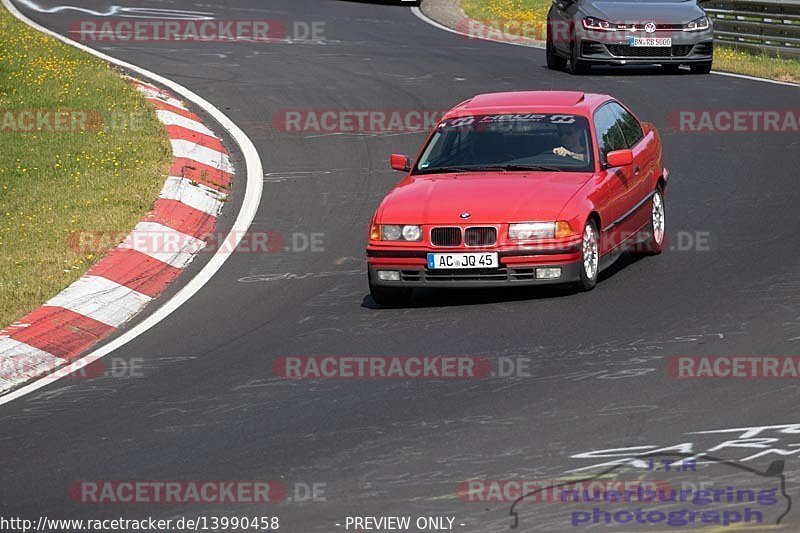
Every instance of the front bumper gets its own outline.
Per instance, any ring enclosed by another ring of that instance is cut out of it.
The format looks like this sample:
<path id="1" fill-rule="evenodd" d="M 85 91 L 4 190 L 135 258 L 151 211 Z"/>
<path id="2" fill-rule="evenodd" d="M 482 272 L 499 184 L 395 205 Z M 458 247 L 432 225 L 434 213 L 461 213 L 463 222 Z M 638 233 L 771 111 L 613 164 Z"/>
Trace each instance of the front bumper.
<path id="1" fill-rule="evenodd" d="M 369 279 L 373 285 L 389 287 L 446 287 L 453 288 L 550 285 L 579 282 L 582 265 L 580 252 L 576 249 L 566 250 L 557 254 L 531 255 L 506 254 L 499 252 L 500 268 L 484 269 L 428 269 L 426 258 L 427 252 L 421 251 L 411 251 L 393 256 L 374 250 L 367 250 Z M 542 279 L 537 278 L 537 269 L 561 268 L 561 274 L 558 278 Z M 378 271 L 397 271 L 400 275 L 400 281 L 387 281 L 378 279 Z"/>
<path id="2" fill-rule="evenodd" d="M 628 35 L 617 38 L 608 37 L 601 40 L 594 40 L 588 37 L 580 38 L 578 42 L 578 53 L 581 60 L 599 64 L 613 64 L 617 65 L 640 64 L 681 64 L 704 63 L 713 61 L 713 34 L 709 32 L 699 32 L 695 34 L 672 34 L 672 47 L 630 47 Z M 661 37 L 660 33 L 653 36 Z"/>

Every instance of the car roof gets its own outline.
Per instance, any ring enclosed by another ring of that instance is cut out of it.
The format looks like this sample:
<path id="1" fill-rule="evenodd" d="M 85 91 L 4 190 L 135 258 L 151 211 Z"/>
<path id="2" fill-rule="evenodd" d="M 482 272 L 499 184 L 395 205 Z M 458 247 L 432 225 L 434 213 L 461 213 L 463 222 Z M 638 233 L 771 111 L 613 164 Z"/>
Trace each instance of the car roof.
<path id="1" fill-rule="evenodd" d="M 475 115 L 515 113 L 566 113 L 590 116 L 598 106 L 612 98 L 611 96 L 573 91 L 519 91 L 515 92 L 507 92 L 480 94 L 457 105 L 446 114 L 444 118 L 450 118 L 468 115 Z"/>

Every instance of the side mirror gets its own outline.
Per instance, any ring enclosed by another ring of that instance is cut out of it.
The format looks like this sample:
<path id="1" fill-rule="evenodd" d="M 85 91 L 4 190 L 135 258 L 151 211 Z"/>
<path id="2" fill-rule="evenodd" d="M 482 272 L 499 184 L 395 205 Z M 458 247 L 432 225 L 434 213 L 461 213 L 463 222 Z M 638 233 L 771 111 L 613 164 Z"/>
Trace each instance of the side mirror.
<path id="1" fill-rule="evenodd" d="M 606 157 L 607 162 L 607 166 L 612 167 L 619 167 L 628 166 L 633 164 L 633 152 L 629 149 L 625 149 L 623 150 L 619 150 L 608 153 Z"/>
<path id="2" fill-rule="evenodd" d="M 392 154 L 390 158 L 390 165 L 392 169 L 406 172 L 410 170 L 411 166 L 409 158 L 405 155 L 399 154 Z"/>

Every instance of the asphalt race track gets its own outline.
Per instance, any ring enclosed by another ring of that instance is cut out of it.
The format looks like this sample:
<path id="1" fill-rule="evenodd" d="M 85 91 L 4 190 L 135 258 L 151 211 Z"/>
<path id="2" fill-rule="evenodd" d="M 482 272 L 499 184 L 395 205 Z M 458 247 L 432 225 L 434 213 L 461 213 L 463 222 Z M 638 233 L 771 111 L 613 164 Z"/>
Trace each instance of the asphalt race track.
<path id="1" fill-rule="evenodd" d="M 200 292 L 159 325 L 113 354 L 116 359 L 143 359 L 140 379 L 64 380 L 0 407 L 0 513 L 4 516 L 79 518 L 278 515 L 282 530 L 301 533 L 344 530 L 346 516 L 451 516 L 460 532 L 508 531 L 510 502 L 467 503 L 456 497 L 456 482 L 469 479 L 555 479 L 569 471 L 611 459 L 572 457 L 593 450 L 639 446 L 665 447 L 685 443 L 763 471 L 774 459 L 784 459 L 787 493 L 800 496 L 800 428 L 696 435 L 692 432 L 800 423 L 796 380 L 672 379 L 664 368 L 673 355 L 796 355 L 800 350 L 800 218 L 797 211 L 800 144 L 797 133 L 689 133 L 671 130 L 667 116 L 680 110 L 797 109 L 798 88 L 716 75 L 663 74 L 657 69 L 599 69 L 583 77 L 546 70 L 543 50 L 466 39 L 425 24 L 406 7 L 334 0 L 231 0 L 221 4 L 177 1 L 137 2 L 137 7 L 207 11 L 217 18 L 324 22 L 324 41 L 284 43 L 89 43 L 99 50 L 177 81 L 218 106 L 252 138 L 266 171 L 263 200 L 251 230 L 285 235 L 322 233 L 322 250 L 236 254 Z M 387 166 L 390 152 L 416 154 L 426 134 L 286 134 L 273 128 L 273 115 L 285 110 L 443 110 L 477 93 L 525 89 L 570 89 L 613 94 L 660 130 L 671 175 L 667 201 L 667 231 L 673 247 L 659 257 L 625 258 L 602 276 L 596 290 L 584 294 L 561 289 L 418 292 L 406 310 L 380 309 L 368 296 L 364 250 L 369 219 L 382 196 L 402 177 Z M 508 360 L 530 359 L 526 374 L 473 380 L 285 380 L 274 376 L 273 361 L 287 355 L 469 355 Z M 323 499 L 262 507 L 250 505 L 95 505 L 72 502 L 67 491 L 78 480 L 191 480 L 283 480 L 293 494 L 296 484 L 325 486 Z M 562 507 L 526 505 L 519 514 L 521 531 L 573 531 Z M 69 9 L 49 13 L 15 2 L 27 16 L 63 34 L 83 14 Z M 782 520 L 788 530 L 798 530 L 800 510 Z M 232 220 L 243 190 L 239 187 L 225 213 Z M 73 1 L 83 7 L 107 9 L 109 2 Z M 40 8 L 57 7 L 53 0 L 39 0 Z"/>

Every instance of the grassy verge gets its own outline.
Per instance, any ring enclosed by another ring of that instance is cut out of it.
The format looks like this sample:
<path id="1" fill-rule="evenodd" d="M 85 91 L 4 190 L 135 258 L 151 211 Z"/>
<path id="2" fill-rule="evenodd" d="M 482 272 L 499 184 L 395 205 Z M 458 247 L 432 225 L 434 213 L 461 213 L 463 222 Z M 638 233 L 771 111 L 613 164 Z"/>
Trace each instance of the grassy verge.
<path id="1" fill-rule="evenodd" d="M 800 60 L 776 58 L 765 55 L 743 51 L 722 45 L 716 47 L 714 66 L 715 70 L 791 82 L 800 83 Z M 546 0 L 461 0 L 463 9 L 469 17 L 481 21 L 513 20 L 518 23 L 517 27 L 530 27 L 543 28 L 551 1 Z M 514 25 L 508 28 L 513 31 Z"/>
<path id="2" fill-rule="evenodd" d="M 0 329 L 29 312 L 81 276 L 103 254 L 82 252 L 69 246 L 70 235 L 79 231 L 129 231 L 153 204 L 167 174 L 171 153 L 166 133 L 148 104 L 107 64 L 34 31 L 0 8 L 0 189 Z"/>
<path id="3" fill-rule="evenodd" d="M 462 0 L 462 7 L 468 16 L 476 20 L 483 21 L 512 20 L 525 24 L 540 25 L 545 22 L 547 13 L 553 0 Z"/>
<path id="4" fill-rule="evenodd" d="M 727 46 L 716 46 L 714 58 L 714 70 L 728 72 L 788 82 L 800 83 L 800 60 L 794 59 L 787 59 L 772 57 L 765 54 L 758 54 L 747 52 Z"/>

